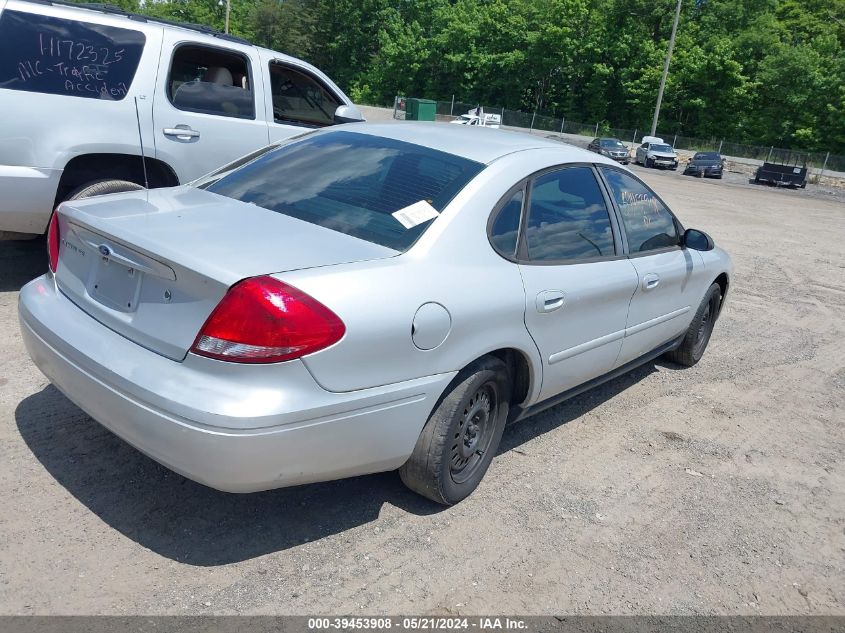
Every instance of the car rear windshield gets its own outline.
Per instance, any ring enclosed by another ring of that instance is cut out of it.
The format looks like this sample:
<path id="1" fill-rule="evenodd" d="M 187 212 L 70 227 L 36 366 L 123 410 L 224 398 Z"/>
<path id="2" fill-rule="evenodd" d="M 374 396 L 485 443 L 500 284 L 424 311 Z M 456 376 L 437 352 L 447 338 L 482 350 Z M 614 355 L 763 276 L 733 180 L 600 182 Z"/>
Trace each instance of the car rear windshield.
<path id="1" fill-rule="evenodd" d="M 717 153 L 696 153 L 693 159 L 696 160 L 710 160 L 717 161 L 721 159 L 720 155 Z"/>
<path id="2" fill-rule="evenodd" d="M 400 251 L 408 250 L 455 195 L 485 167 L 481 164 L 447 153 L 396 140 L 346 131 L 333 131 L 309 136 L 269 152 L 239 168 L 197 184 L 209 191 Z"/>

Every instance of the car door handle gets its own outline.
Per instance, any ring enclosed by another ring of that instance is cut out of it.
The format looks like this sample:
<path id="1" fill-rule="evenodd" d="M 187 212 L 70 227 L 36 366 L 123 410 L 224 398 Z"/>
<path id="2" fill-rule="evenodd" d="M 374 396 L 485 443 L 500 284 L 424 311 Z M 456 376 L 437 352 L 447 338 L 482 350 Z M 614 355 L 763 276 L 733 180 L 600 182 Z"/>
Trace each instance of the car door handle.
<path id="1" fill-rule="evenodd" d="M 565 301 L 565 296 L 563 292 L 558 290 L 548 290 L 538 293 L 536 300 L 536 308 L 538 312 L 543 313 L 552 312 L 562 307 Z"/>
<path id="2" fill-rule="evenodd" d="M 653 273 L 649 273 L 644 275 L 642 281 L 642 289 L 645 291 L 651 290 L 655 288 L 659 285 L 660 279 L 658 275 Z"/>
<path id="3" fill-rule="evenodd" d="M 181 140 L 189 140 L 193 138 L 200 138 L 200 132 L 192 129 L 187 126 L 180 126 L 178 125 L 174 128 L 164 128 L 162 131 L 165 136 L 173 136 Z"/>

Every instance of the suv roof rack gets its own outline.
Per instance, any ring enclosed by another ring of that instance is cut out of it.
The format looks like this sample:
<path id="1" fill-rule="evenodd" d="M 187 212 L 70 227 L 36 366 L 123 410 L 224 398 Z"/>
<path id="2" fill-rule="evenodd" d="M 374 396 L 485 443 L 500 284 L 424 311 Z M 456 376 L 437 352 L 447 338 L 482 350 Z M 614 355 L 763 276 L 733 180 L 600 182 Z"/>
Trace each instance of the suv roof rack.
<path id="1" fill-rule="evenodd" d="M 212 27 L 205 25 L 179 22 L 162 18 L 130 12 L 111 4 L 94 2 L 84 3 L 72 2 L 65 0 L 22 0 L 37 4 L 63 6 L 86 9 L 114 15 L 120 15 L 132 20 L 143 22 L 153 22 L 190 30 L 240 44 L 253 45 L 249 40 L 236 36 L 218 31 Z"/>

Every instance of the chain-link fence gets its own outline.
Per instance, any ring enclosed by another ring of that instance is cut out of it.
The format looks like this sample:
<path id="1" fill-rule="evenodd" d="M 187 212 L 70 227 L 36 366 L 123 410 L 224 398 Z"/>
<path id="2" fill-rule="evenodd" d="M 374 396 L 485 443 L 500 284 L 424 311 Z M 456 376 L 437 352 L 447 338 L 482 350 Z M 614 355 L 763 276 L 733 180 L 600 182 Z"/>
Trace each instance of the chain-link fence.
<path id="1" fill-rule="evenodd" d="M 535 133 L 560 136 L 571 135 L 591 138 L 601 136 L 618 138 L 630 146 L 637 145 L 649 130 L 613 128 L 607 121 L 586 123 L 536 112 L 532 113 L 452 100 L 448 101 L 437 101 L 436 113 L 439 120 L 449 120 L 463 114 L 473 114 L 479 106 L 486 113 L 500 114 L 502 126 L 522 129 L 530 133 Z M 676 150 L 697 151 L 716 151 L 727 157 L 750 159 L 756 161 L 800 165 L 813 169 L 816 175 L 832 172 L 845 172 L 845 156 L 832 154 L 828 152 L 803 152 L 769 146 L 759 146 L 736 143 L 725 139 L 715 138 L 706 139 L 685 136 L 658 130 L 656 135 L 672 145 Z M 405 97 L 397 97 L 394 101 L 394 118 L 405 119 Z"/>

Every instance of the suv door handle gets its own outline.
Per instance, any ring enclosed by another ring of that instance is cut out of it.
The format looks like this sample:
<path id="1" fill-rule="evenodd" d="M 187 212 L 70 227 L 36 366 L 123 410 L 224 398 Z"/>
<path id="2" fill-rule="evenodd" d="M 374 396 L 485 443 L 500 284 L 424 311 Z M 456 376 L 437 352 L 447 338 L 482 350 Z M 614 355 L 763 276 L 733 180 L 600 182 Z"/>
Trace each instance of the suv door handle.
<path id="1" fill-rule="evenodd" d="M 536 310 L 541 313 L 546 313 L 554 311 L 562 307 L 565 301 L 565 296 L 563 292 L 558 290 L 549 290 L 538 293 L 536 300 Z"/>
<path id="2" fill-rule="evenodd" d="M 200 132 L 192 129 L 186 125 L 178 125 L 174 128 L 164 128 L 162 131 L 165 136 L 174 136 L 181 140 L 189 140 L 193 138 L 200 138 Z"/>
<path id="3" fill-rule="evenodd" d="M 651 290 L 657 287 L 659 284 L 660 279 L 658 275 L 654 273 L 649 273 L 644 275 L 642 281 L 642 289 L 645 291 Z"/>

